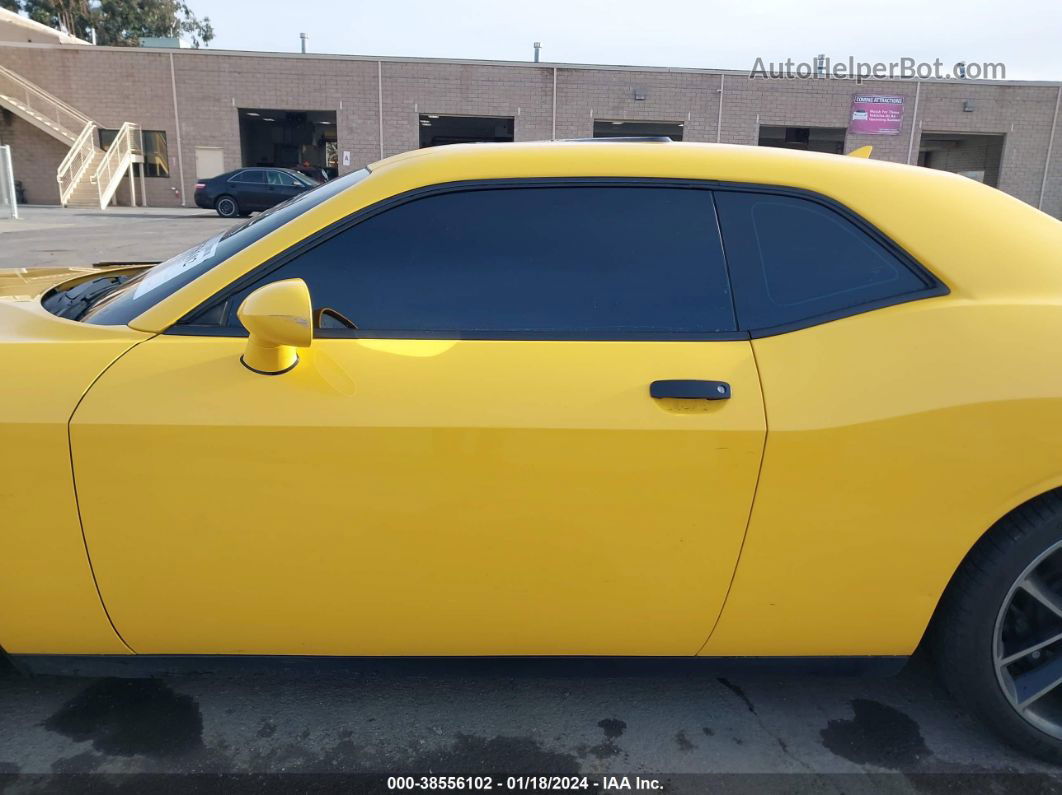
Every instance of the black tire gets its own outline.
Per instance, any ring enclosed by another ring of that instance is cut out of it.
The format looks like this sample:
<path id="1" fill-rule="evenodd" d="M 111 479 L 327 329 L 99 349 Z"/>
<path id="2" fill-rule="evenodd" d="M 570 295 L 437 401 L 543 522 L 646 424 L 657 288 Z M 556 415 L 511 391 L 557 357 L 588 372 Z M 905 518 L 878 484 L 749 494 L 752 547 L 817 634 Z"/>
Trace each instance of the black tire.
<path id="1" fill-rule="evenodd" d="M 215 202 L 215 209 L 219 216 L 226 218 L 233 218 L 238 217 L 241 213 L 238 201 L 232 196 L 227 194 L 218 197 Z"/>
<path id="2" fill-rule="evenodd" d="M 1026 503 L 998 522 L 973 548 L 950 583 L 934 617 L 928 640 L 943 682 L 958 700 L 1008 743 L 1033 755 L 1057 764 L 1062 762 L 1062 739 L 1043 730 L 1021 715 L 1005 694 L 996 672 L 995 639 L 1000 612 L 1016 584 L 1032 563 L 1062 540 L 1062 498 L 1058 492 L 1050 492 Z M 1050 698 L 1062 697 L 1061 687 Z"/>

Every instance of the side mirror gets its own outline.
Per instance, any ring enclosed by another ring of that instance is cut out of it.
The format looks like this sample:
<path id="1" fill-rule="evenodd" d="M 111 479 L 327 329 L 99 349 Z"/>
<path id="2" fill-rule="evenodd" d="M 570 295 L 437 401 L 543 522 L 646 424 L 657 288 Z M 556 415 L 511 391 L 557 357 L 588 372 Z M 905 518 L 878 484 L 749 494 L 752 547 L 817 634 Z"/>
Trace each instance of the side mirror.
<path id="1" fill-rule="evenodd" d="M 237 310 L 238 319 L 250 334 L 241 362 L 249 369 L 259 374 L 278 375 L 291 370 L 298 362 L 297 348 L 310 347 L 312 340 L 312 307 L 309 291 L 303 279 L 289 279 L 268 284 L 249 294 Z"/>

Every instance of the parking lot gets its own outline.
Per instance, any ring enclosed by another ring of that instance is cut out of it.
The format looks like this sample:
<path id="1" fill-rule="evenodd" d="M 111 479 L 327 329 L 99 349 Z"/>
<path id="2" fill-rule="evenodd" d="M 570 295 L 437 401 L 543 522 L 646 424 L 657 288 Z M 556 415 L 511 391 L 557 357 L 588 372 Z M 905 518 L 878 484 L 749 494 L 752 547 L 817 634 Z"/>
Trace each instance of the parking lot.
<path id="1" fill-rule="evenodd" d="M 0 678 L 0 774 L 40 775 L 45 784 L 56 774 L 138 774 L 194 774 L 252 780 L 263 774 L 289 774 L 302 780 L 354 773 L 381 789 L 390 775 L 587 775 L 600 782 L 605 774 L 657 777 L 674 792 L 719 791 L 957 792 L 1050 792 L 1062 788 L 1058 771 L 1002 747 L 957 707 L 936 683 L 927 662 L 917 658 L 899 677 L 879 679 L 658 670 L 646 671 L 521 663 L 445 664 L 375 663 L 313 675 L 290 672 L 247 675 L 217 674 L 158 679 L 26 678 L 9 671 Z"/>
<path id="2" fill-rule="evenodd" d="M 221 218 L 213 212 L 195 208 L 163 208 L 113 207 L 103 211 L 41 206 L 28 206 L 19 208 L 20 219 L 14 220 L 0 219 L 0 267 L 75 266 L 104 262 L 152 261 L 164 259 L 233 225 L 234 220 Z"/>
<path id="3" fill-rule="evenodd" d="M 578 774 L 659 776 L 671 791 L 788 791 L 1045 792 L 1062 790 L 1060 771 L 1003 747 L 955 704 L 936 681 L 928 661 L 919 655 L 897 678 L 868 679 L 828 676 L 650 670 L 544 664 L 464 663 L 437 665 L 382 662 L 313 674 L 286 671 L 248 675 L 224 674 L 129 680 L 21 676 L 10 668 L 0 669 L 0 790 L 60 786 L 56 774 L 168 774 L 249 777 L 278 773 L 304 777 L 358 774 L 382 788 L 385 776 L 426 773 L 464 775 Z M 0 267 L 85 265 L 96 262 L 162 260 L 232 224 L 202 210 L 123 208 L 97 212 L 28 207 L 19 221 L 0 221 Z"/>

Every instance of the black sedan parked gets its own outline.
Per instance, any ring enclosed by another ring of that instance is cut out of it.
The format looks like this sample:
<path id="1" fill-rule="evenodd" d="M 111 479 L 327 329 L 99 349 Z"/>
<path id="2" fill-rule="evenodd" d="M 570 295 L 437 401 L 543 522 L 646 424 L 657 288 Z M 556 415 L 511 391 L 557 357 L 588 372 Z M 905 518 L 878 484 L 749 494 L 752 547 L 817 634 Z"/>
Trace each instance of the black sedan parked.
<path id="1" fill-rule="evenodd" d="M 194 197 L 196 205 L 205 209 L 214 209 L 222 217 L 246 216 L 255 211 L 265 210 L 302 192 L 317 186 L 318 182 L 294 170 L 268 167 L 249 167 L 229 172 L 196 183 Z"/>

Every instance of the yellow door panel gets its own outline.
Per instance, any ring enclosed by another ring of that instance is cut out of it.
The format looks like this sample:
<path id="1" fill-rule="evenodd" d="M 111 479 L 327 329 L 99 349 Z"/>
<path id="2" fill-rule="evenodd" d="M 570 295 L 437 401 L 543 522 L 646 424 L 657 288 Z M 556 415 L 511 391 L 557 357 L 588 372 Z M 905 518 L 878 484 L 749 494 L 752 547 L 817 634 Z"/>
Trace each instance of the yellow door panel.
<path id="1" fill-rule="evenodd" d="M 747 523 L 765 436 L 762 400 L 750 342 L 565 342 L 318 339 L 284 376 L 258 376 L 239 364 L 245 339 L 161 336 L 130 351 L 98 381 L 74 415 L 71 433 L 79 498 L 92 560 L 105 602 L 121 634 L 136 652 L 378 655 L 569 654 L 692 655 L 701 647 L 722 605 Z M 651 381 L 674 378 L 729 381 L 733 393 L 728 401 L 653 400 L 648 394 Z M 115 487 L 115 461 L 121 461 L 121 489 Z"/>
<path id="2" fill-rule="evenodd" d="M 993 522 L 1021 502 L 1056 486 L 1062 453 L 1062 428 L 1056 420 L 1062 407 L 1062 368 L 1058 367 L 1059 318 L 1056 306 L 1018 301 L 994 304 L 949 296 L 902 305 L 752 342 L 761 374 L 770 430 L 754 511 L 732 591 L 717 628 L 702 653 L 713 655 L 906 655 L 914 650 L 945 586 L 970 547 Z"/>

